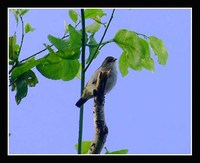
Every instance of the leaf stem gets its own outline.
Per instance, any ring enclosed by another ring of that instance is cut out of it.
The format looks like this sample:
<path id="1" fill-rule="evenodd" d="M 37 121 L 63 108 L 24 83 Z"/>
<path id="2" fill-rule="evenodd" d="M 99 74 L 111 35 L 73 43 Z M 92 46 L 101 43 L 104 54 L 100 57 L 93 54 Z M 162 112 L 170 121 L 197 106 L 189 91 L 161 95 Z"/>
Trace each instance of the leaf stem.
<path id="1" fill-rule="evenodd" d="M 144 37 L 146 39 L 150 38 L 144 34 L 139 33 L 135 32 L 133 33 L 137 33 L 135 34 L 140 35 Z"/>
<path id="2" fill-rule="evenodd" d="M 102 47 L 109 43 L 114 42 L 114 39 L 110 39 L 112 40 L 109 40 L 101 44 L 101 47 L 99 49 L 100 51 Z"/>
<path id="3" fill-rule="evenodd" d="M 100 41 L 97 48 L 96 49 L 96 50 L 93 56 L 92 57 L 91 61 L 90 61 L 84 70 L 85 73 L 86 71 L 92 62 L 98 51 L 100 46 L 102 43 L 106 33 L 110 24 L 114 14 L 115 10 L 116 9 L 113 9 L 110 19 L 106 28 Z"/>
<path id="4" fill-rule="evenodd" d="M 85 45 L 86 47 L 85 42 L 85 22 L 84 9 L 81 9 L 81 13 L 82 25 L 82 56 L 81 61 L 82 65 L 81 78 L 81 96 L 84 88 L 85 82 L 85 70 L 84 72 L 85 66 Z M 82 105 L 81 109 L 80 107 L 79 120 L 79 128 L 78 143 L 78 154 L 81 154 L 82 148 L 82 142 L 83 126 L 83 116 L 84 106 Z"/>
<path id="5" fill-rule="evenodd" d="M 109 43 L 114 42 L 114 40 L 112 39 L 110 40 L 109 40 L 105 42 L 101 43 L 101 47 L 100 48 L 105 45 Z M 94 47 L 98 46 L 98 44 L 86 44 L 86 46 Z"/>

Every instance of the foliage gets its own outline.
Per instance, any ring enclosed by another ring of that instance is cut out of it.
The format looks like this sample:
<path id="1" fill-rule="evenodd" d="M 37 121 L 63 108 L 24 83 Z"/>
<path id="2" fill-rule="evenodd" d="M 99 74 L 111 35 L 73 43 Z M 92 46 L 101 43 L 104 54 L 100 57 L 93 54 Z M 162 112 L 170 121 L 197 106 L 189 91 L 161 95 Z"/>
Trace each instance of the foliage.
<path id="1" fill-rule="evenodd" d="M 82 152 L 81 153 L 83 154 L 87 154 L 88 151 L 92 142 L 93 141 L 82 141 Z M 78 144 L 75 144 L 75 147 L 78 152 Z"/>
<path id="2" fill-rule="evenodd" d="M 105 154 L 127 154 L 128 152 L 128 150 L 126 149 L 121 149 L 123 150 L 119 150 L 113 151 L 111 152 L 107 150 Z"/>
<path id="3" fill-rule="evenodd" d="M 140 71 L 144 68 L 153 72 L 155 71 L 154 62 L 151 56 L 151 48 L 158 59 L 158 63 L 162 65 L 166 64 L 168 58 L 168 54 L 165 46 L 162 40 L 154 36 L 148 36 L 126 29 L 119 29 L 114 36 L 113 39 L 103 42 L 103 39 L 106 33 L 110 23 L 113 17 L 114 11 L 113 12 L 108 23 L 102 23 L 101 20 L 107 14 L 101 9 L 85 9 L 84 11 L 85 19 L 90 19 L 94 22 L 85 26 L 85 43 L 82 43 L 82 34 L 84 30 L 78 30 L 77 27 L 81 24 L 80 16 L 75 10 L 69 10 L 68 14 L 74 25 L 65 23 L 65 32 L 63 37 L 56 37 L 50 34 L 48 35 L 48 39 L 51 45 L 45 44 L 45 49 L 29 57 L 19 61 L 19 57 L 25 36 L 29 33 L 35 30 L 27 21 L 24 25 L 23 18 L 30 10 L 24 9 L 10 9 L 14 16 L 16 21 L 16 28 L 20 22 L 22 25 L 21 33 L 22 33 L 20 44 L 17 43 L 18 36 L 15 31 L 14 35 L 9 37 L 9 64 L 13 67 L 9 70 L 11 91 L 16 91 L 15 99 L 17 104 L 19 104 L 23 98 L 27 96 L 28 91 L 28 87 L 35 87 L 38 82 L 37 76 L 35 74 L 32 69 L 35 67 L 43 76 L 49 79 L 56 80 L 70 81 L 76 77 L 83 79 L 79 72 L 85 73 L 91 63 L 100 53 L 101 48 L 106 45 L 113 42 L 119 46 L 122 50 L 122 53 L 119 58 L 119 69 L 122 76 L 126 76 L 130 69 L 137 71 Z M 87 60 L 80 63 L 81 51 L 83 45 L 88 47 L 89 53 L 87 56 Z M 82 141 L 82 152 L 83 154 L 87 153 L 92 141 Z M 95 34 L 101 29 L 102 25 L 106 28 L 100 42 L 96 41 Z M 127 154 L 129 150 L 125 149 L 124 149 L 111 152 L 107 150 L 106 154 Z M 42 57 L 36 60 L 34 57 L 45 50 L 49 51 Z M 83 65 L 84 62 L 87 66 L 85 70 L 81 70 L 81 64 Z M 78 149 L 78 143 L 74 146 Z M 141 38 L 142 35 L 145 38 Z"/>

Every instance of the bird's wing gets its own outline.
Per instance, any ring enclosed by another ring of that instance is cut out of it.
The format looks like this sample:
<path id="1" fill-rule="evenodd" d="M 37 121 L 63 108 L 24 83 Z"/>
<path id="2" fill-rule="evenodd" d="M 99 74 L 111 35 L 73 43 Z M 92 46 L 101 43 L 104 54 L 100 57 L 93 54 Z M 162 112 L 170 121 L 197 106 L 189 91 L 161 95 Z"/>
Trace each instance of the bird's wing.
<path id="1" fill-rule="evenodd" d="M 87 86 L 88 85 L 92 85 L 90 84 L 94 85 L 95 84 L 96 85 L 98 75 L 97 71 L 99 71 L 100 70 L 98 68 L 93 74 L 92 76 L 86 85 Z"/>

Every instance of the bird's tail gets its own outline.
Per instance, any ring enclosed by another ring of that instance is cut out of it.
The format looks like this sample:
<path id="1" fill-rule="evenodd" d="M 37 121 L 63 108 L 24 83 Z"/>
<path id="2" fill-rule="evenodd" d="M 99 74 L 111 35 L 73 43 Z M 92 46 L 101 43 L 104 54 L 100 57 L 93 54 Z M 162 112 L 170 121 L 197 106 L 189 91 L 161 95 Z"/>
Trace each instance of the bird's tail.
<path id="1" fill-rule="evenodd" d="M 77 102 L 75 105 L 78 107 L 80 107 L 89 99 L 85 99 L 81 97 Z"/>

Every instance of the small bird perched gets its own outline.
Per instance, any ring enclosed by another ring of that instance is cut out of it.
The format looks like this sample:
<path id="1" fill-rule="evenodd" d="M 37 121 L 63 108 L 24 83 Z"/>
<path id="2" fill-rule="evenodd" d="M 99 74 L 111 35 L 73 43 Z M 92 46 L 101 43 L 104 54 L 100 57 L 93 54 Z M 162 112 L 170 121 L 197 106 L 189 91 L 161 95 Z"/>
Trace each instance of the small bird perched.
<path id="1" fill-rule="evenodd" d="M 85 102 L 91 98 L 93 98 L 93 92 L 95 88 L 96 90 L 96 84 L 98 75 L 100 71 L 109 71 L 110 69 L 110 73 L 106 83 L 105 90 L 105 94 L 106 94 L 111 91 L 111 89 L 115 86 L 117 79 L 117 73 L 116 66 L 116 62 L 115 62 L 117 59 L 111 56 L 108 56 L 103 62 L 101 66 L 96 70 L 86 85 L 84 89 L 81 97 L 77 102 L 75 105 L 78 107 L 81 107 Z"/>

